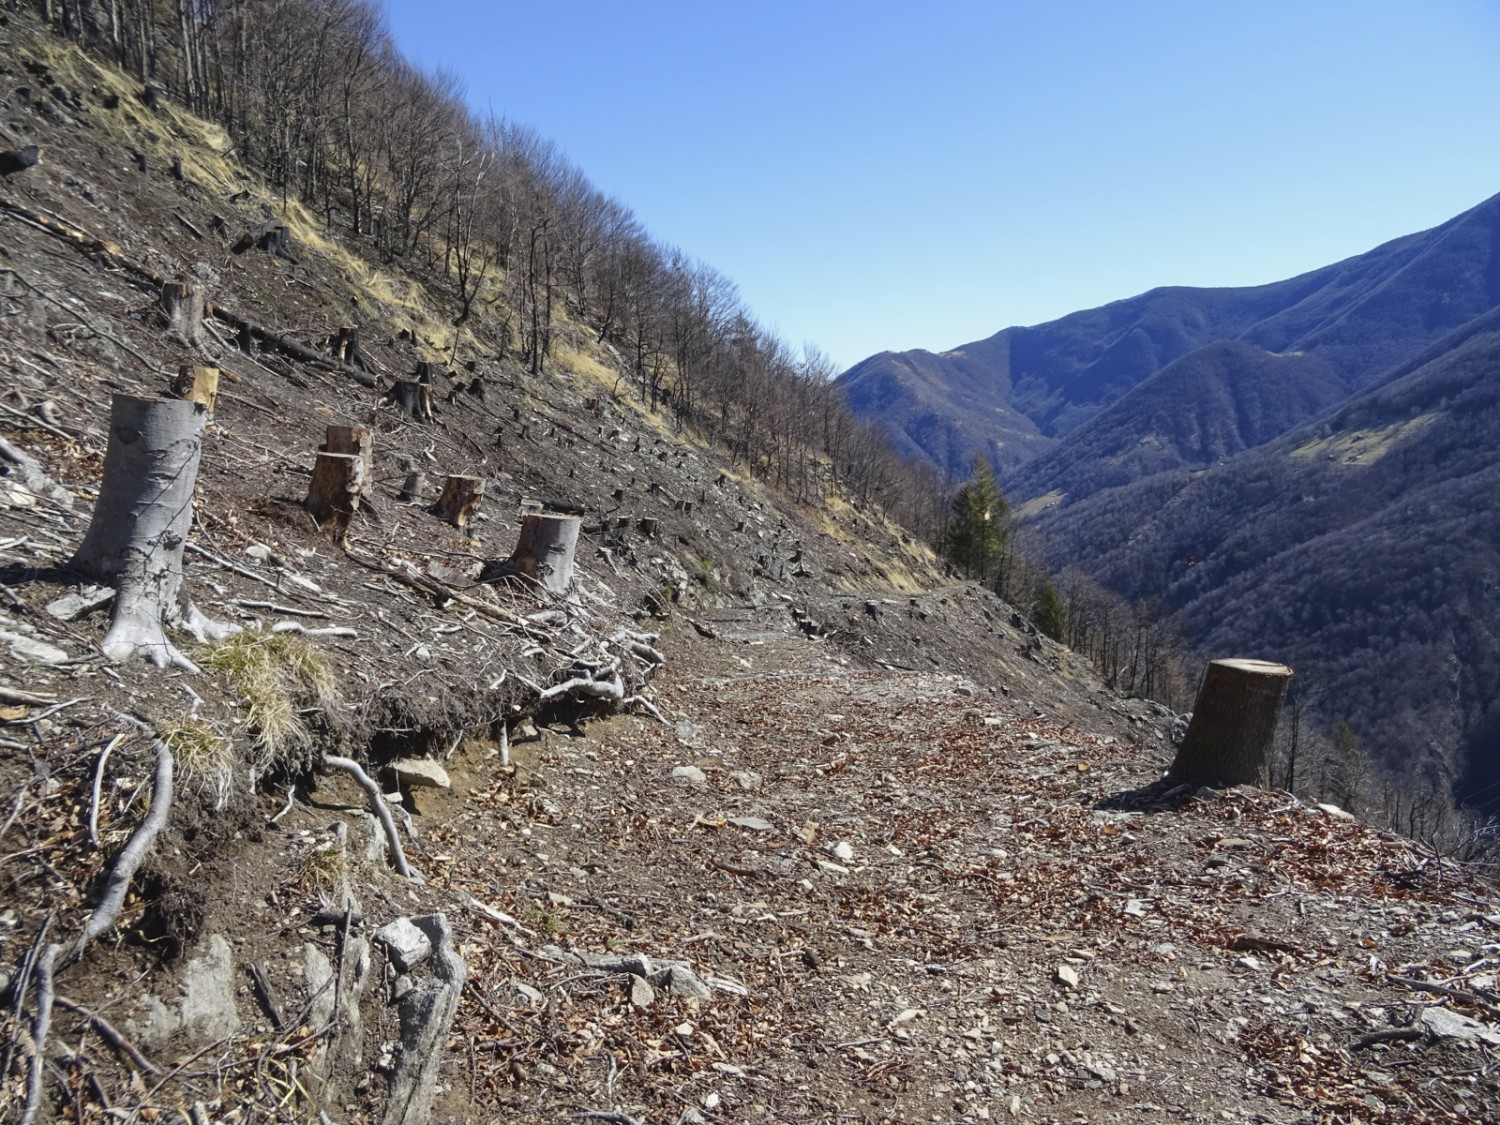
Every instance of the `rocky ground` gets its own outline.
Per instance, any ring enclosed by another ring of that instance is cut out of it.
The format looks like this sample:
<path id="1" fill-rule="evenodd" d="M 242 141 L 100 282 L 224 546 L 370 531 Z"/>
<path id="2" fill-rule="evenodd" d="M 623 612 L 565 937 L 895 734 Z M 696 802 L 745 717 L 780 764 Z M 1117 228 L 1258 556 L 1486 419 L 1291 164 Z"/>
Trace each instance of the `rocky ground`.
<path id="1" fill-rule="evenodd" d="M 796 505 L 634 400 L 590 335 L 561 324 L 558 362 L 535 378 L 417 282 L 361 260 L 234 163 L 225 138 L 168 104 L 148 112 L 132 84 L 15 19 L 0 27 L 0 148 L 40 143 L 42 159 L 0 189 L 0 436 L 46 479 L 0 465 L 0 1044 L 1 1120 L 17 1120 L 40 1073 L 39 1120 L 407 1121 L 391 1094 L 419 1086 L 439 1121 L 1112 1121 L 1488 1121 L 1498 1116 L 1500 908 L 1493 891 L 1450 862 L 1281 793 L 1162 790 L 1174 714 L 1116 694 L 994 596 L 944 577 L 921 545 L 828 486 L 819 506 Z M 98 652 L 111 607 L 66 567 L 93 514 L 114 394 L 161 395 L 184 363 L 218 366 L 223 387 L 205 442 L 184 590 L 207 615 L 246 630 L 231 646 L 186 646 L 202 674 L 107 663 Z M 59 973 L 45 1066 L 33 1071 L 37 952 L 75 939 L 98 906 L 101 883 L 162 788 L 153 734 L 167 738 L 177 763 L 172 810 L 108 933 Z M 340 325 L 356 319 L 377 389 L 271 346 L 242 354 L 209 321 L 195 341 L 169 332 L 151 276 L 196 278 L 218 303 L 324 353 Z M 561 601 L 476 582 L 486 563 L 508 556 L 521 509 L 560 501 L 585 511 L 577 584 Z M 360 424 L 374 433 L 374 479 L 344 550 L 300 506 L 326 425 Z M 665 658 L 625 656 L 633 713 L 539 698 L 629 629 Z M 398 492 L 412 471 L 483 477 L 481 517 L 460 532 Z M 361 789 L 329 757 L 357 760 L 395 797 L 414 881 L 399 877 Z M 437 418 L 419 422 L 378 399 L 421 361 L 438 365 Z M 272 218 L 289 227 L 293 256 L 233 248 Z M 414 1011 L 445 1009 L 426 1053 L 413 1050 Z M 264 767 L 270 706 L 289 724 L 276 768 Z"/>

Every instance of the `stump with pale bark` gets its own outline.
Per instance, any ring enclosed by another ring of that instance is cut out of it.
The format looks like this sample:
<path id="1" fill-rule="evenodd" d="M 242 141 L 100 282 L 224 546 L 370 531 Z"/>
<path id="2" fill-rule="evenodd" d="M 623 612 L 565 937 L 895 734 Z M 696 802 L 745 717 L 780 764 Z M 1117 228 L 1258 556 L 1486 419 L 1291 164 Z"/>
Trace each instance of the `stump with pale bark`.
<path id="1" fill-rule="evenodd" d="M 1287 665 L 1254 659 L 1221 659 L 1209 663 L 1188 729 L 1167 777 L 1172 782 L 1192 781 L 1221 786 L 1262 783 L 1266 778 L 1281 705 L 1293 672 Z"/>
<path id="2" fill-rule="evenodd" d="M 116 587 L 113 617 L 100 649 L 114 662 L 144 657 L 159 667 L 173 665 L 197 672 L 197 667 L 166 638 L 165 625 L 186 629 L 200 641 L 224 636 L 233 629 L 207 620 L 193 607 L 180 601 L 184 544 L 192 519 L 192 503 L 207 411 L 202 404 L 183 399 L 148 399 L 116 394 L 112 401 L 108 444 L 100 490 L 88 531 L 69 565 L 76 572 Z"/>
<path id="3" fill-rule="evenodd" d="M 577 516 L 537 513 L 524 515 L 517 543 L 504 569 L 509 573 L 521 575 L 534 581 L 550 592 L 557 594 L 566 593 L 572 581 L 574 558 L 581 522 Z"/>

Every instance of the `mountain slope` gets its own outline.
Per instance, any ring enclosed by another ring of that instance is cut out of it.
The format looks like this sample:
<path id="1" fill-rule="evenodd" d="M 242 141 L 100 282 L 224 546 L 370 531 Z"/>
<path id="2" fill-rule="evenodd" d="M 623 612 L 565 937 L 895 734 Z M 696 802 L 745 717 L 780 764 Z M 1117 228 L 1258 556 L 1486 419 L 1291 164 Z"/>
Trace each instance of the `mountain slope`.
<path id="1" fill-rule="evenodd" d="M 1500 697 L 1500 618 L 1494 595 L 1500 576 L 1500 524 L 1493 517 L 1493 498 L 1500 485 L 1500 312 L 1479 319 L 1462 343 L 1398 378 L 1347 403 L 1318 424 L 1197 474 L 1175 469 L 1139 477 L 1076 502 L 1055 504 L 1035 520 L 1051 563 L 1080 565 L 1109 585 L 1132 596 L 1157 598 L 1192 642 L 1208 652 L 1246 651 L 1289 661 L 1323 690 L 1326 713 L 1349 719 L 1369 748 L 1394 774 L 1459 781 L 1459 793 L 1492 808 L 1499 773 L 1493 700 Z"/>
<path id="2" fill-rule="evenodd" d="M 1119 400 L 1154 373 L 1200 347 L 1230 340 L 1250 344 L 1274 356 L 1294 352 L 1313 354 L 1344 380 L 1348 391 L 1368 386 L 1436 341 L 1500 303 L 1500 195 L 1433 229 L 1393 240 L 1362 255 L 1283 281 L 1256 287 L 1224 289 L 1164 288 L 1034 327 L 1014 327 L 946 353 L 883 353 L 862 361 L 839 378 L 855 413 L 880 420 L 903 450 L 918 450 L 951 472 L 961 473 L 975 452 L 987 452 L 1003 471 L 1025 462 Z M 1042 439 L 1019 443 L 1014 436 L 1023 426 L 1016 415 L 1030 422 Z"/>

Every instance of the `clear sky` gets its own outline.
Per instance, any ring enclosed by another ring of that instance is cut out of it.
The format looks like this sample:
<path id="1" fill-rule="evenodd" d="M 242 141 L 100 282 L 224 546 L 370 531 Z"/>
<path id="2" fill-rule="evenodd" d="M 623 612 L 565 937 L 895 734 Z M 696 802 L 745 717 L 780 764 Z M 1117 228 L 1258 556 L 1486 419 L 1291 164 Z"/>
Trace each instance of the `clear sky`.
<path id="1" fill-rule="evenodd" d="M 883 349 L 942 349 L 1168 284 L 1235 285 L 1276 281 L 1437 224 L 1500 191 L 1500 3 L 1495 0 L 573 0 L 385 0 L 395 41 L 415 63 L 456 73 L 474 106 L 531 126 L 554 142 L 602 190 L 632 208 L 659 242 L 680 246 L 733 279 L 758 319 L 793 344 L 816 343 L 842 368 Z"/>

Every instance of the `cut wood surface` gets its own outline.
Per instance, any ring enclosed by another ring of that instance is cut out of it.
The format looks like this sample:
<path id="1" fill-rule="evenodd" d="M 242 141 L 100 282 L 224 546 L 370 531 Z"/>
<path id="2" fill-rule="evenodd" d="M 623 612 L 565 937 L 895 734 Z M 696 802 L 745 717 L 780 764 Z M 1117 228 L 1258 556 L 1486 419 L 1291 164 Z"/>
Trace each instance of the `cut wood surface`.
<path id="1" fill-rule="evenodd" d="M 182 365 L 172 388 L 174 394 L 179 398 L 202 405 L 211 417 L 214 413 L 219 384 L 220 370 L 214 367 Z"/>

